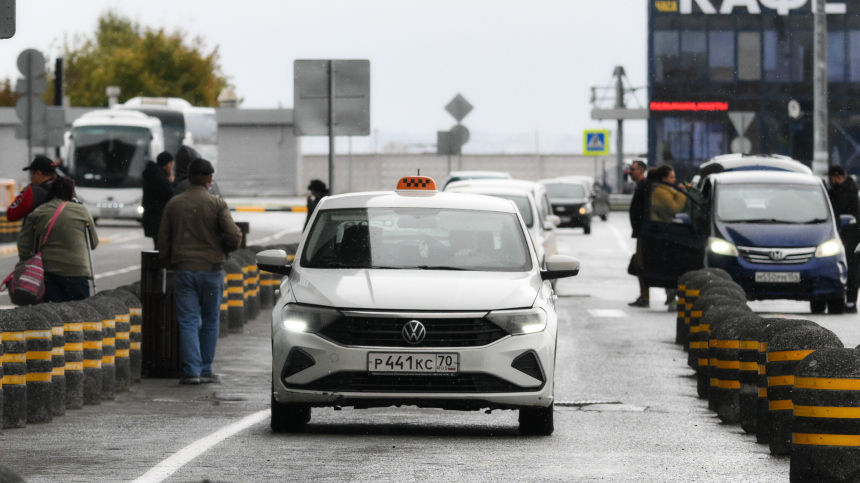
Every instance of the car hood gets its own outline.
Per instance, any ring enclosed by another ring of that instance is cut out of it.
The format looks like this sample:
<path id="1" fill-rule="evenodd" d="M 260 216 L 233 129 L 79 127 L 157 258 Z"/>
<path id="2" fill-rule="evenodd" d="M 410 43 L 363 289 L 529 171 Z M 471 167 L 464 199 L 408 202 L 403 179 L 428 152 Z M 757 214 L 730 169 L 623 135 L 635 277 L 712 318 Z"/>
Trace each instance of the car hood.
<path id="1" fill-rule="evenodd" d="M 542 282 L 537 272 L 482 272 L 361 269 L 303 269 L 294 272 L 290 279 L 291 288 L 297 303 L 327 306 L 344 309 L 409 310 L 422 311 L 485 311 L 501 309 L 531 307 L 540 291 Z"/>
<path id="2" fill-rule="evenodd" d="M 584 204 L 590 200 L 587 198 L 550 198 L 550 204 L 554 206 L 559 205 L 571 205 Z"/>
<path id="3" fill-rule="evenodd" d="M 826 223 L 811 225 L 759 224 L 734 223 L 730 224 L 718 222 L 717 227 L 721 235 L 735 245 L 755 247 L 773 247 L 788 248 L 815 247 L 831 239 L 836 237 L 832 223 Z"/>

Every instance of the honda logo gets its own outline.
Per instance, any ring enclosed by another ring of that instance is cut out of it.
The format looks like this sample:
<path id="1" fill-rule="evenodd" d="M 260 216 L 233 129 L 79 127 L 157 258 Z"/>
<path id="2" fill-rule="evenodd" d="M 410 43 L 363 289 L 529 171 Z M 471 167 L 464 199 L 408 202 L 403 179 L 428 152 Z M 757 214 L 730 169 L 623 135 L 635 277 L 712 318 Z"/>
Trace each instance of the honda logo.
<path id="1" fill-rule="evenodd" d="M 426 330 L 423 324 L 415 319 L 406 323 L 401 330 L 402 336 L 407 343 L 414 344 L 418 344 L 422 342 L 426 335 Z"/>
<path id="2" fill-rule="evenodd" d="M 786 256 L 784 252 L 780 250 L 774 250 L 769 253 L 770 260 L 771 259 L 775 261 L 779 261 L 784 260 Z"/>

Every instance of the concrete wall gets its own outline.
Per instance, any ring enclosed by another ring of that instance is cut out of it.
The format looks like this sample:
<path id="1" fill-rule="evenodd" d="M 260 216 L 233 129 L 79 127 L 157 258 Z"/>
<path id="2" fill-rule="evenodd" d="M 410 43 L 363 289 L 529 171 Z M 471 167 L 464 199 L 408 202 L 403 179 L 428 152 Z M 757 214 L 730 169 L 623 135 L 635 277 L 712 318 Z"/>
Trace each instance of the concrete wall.
<path id="1" fill-rule="evenodd" d="M 361 154 L 336 156 L 335 177 L 335 192 L 392 190 L 401 176 L 416 174 L 419 168 L 422 175 L 430 176 L 440 182 L 448 176 L 448 158 L 431 154 Z M 610 184 L 614 184 L 616 162 L 614 157 L 591 157 L 579 155 L 518 155 L 488 154 L 484 155 L 464 155 L 459 169 L 456 157 L 452 158 L 452 170 L 481 170 L 508 171 L 514 178 L 534 180 L 570 175 L 583 175 L 600 177 L 605 167 Z M 328 180 L 328 155 L 303 155 L 302 184 L 303 190 L 311 179 Z"/>

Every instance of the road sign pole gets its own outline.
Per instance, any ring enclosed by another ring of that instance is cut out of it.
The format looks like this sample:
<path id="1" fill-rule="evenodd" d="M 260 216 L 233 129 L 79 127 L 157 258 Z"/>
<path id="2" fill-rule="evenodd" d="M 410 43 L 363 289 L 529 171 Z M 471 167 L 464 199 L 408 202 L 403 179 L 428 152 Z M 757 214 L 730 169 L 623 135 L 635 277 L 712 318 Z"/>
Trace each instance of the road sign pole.
<path id="1" fill-rule="evenodd" d="M 623 138 L 623 120 L 618 118 L 617 125 L 617 132 L 616 136 L 617 152 L 616 181 L 616 192 L 621 193 L 622 189 L 623 163 L 624 149 Z M 615 109 L 625 109 L 623 78 L 625 74 L 622 66 L 618 66 L 615 71 L 616 79 L 616 98 Z"/>
<path id="2" fill-rule="evenodd" d="M 461 146 L 458 140 L 457 144 L 458 144 L 457 152 L 458 160 L 457 165 L 458 171 L 462 171 L 462 144 Z M 458 129 L 458 133 L 459 131 L 460 124 L 459 120 L 457 124 Z"/>
<path id="3" fill-rule="evenodd" d="M 28 152 L 27 165 L 32 161 L 33 112 L 32 93 L 32 55 L 28 55 L 26 61 L 28 74 L 26 78 L 27 82 L 27 107 L 28 111 L 27 120 L 27 136 Z"/>
<path id="4" fill-rule="evenodd" d="M 335 193 L 334 187 L 335 177 L 334 171 L 335 169 L 335 139 L 334 126 L 335 122 L 334 117 L 335 84 L 334 61 L 328 59 L 328 92 L 329 96 L 328 101 L 328 112 L 329 156 L 328 164 L 329 176 L 329 191 L 331 195 Z"/>
<path id="5" fill-rule="evenodd" d="M 829 113 L 828 108 L 827 52 L 827 16 L 825 10 L 825 0 L 814 0 L 813 8 L 814 12 L 814 70 L 813 97 L 814 101 L 813 134 L 813 159 L 812 168 L 815 175 L 823 175 L 827 172 L 829 161 L 828 132 Z"/>

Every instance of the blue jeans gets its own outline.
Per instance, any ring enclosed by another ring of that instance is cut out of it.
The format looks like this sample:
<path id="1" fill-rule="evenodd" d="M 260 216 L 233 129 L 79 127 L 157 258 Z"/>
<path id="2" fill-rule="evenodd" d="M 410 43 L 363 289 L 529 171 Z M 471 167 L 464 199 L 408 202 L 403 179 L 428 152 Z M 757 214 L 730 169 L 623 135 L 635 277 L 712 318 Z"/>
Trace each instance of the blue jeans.
<path id="1" fill-rule="evenodd" d="M 90 297 L 89 278 L 85 276 L 61 276 L 46 272 L 44 276 L 46 288 L 44 302 L 49 303 L 56 303 L 81 300 Z"/>
<path id="2" fill-rule="evenodd" d="M 223 271 L 174 271 L 174 292 L 179 326 L 180 346 L 183 363 L 183 372 L 188 377 L 198 377 L 203 374 L 212 372 L 212 364 L 219 335 L 219 319 L 223 288 Z"/>

